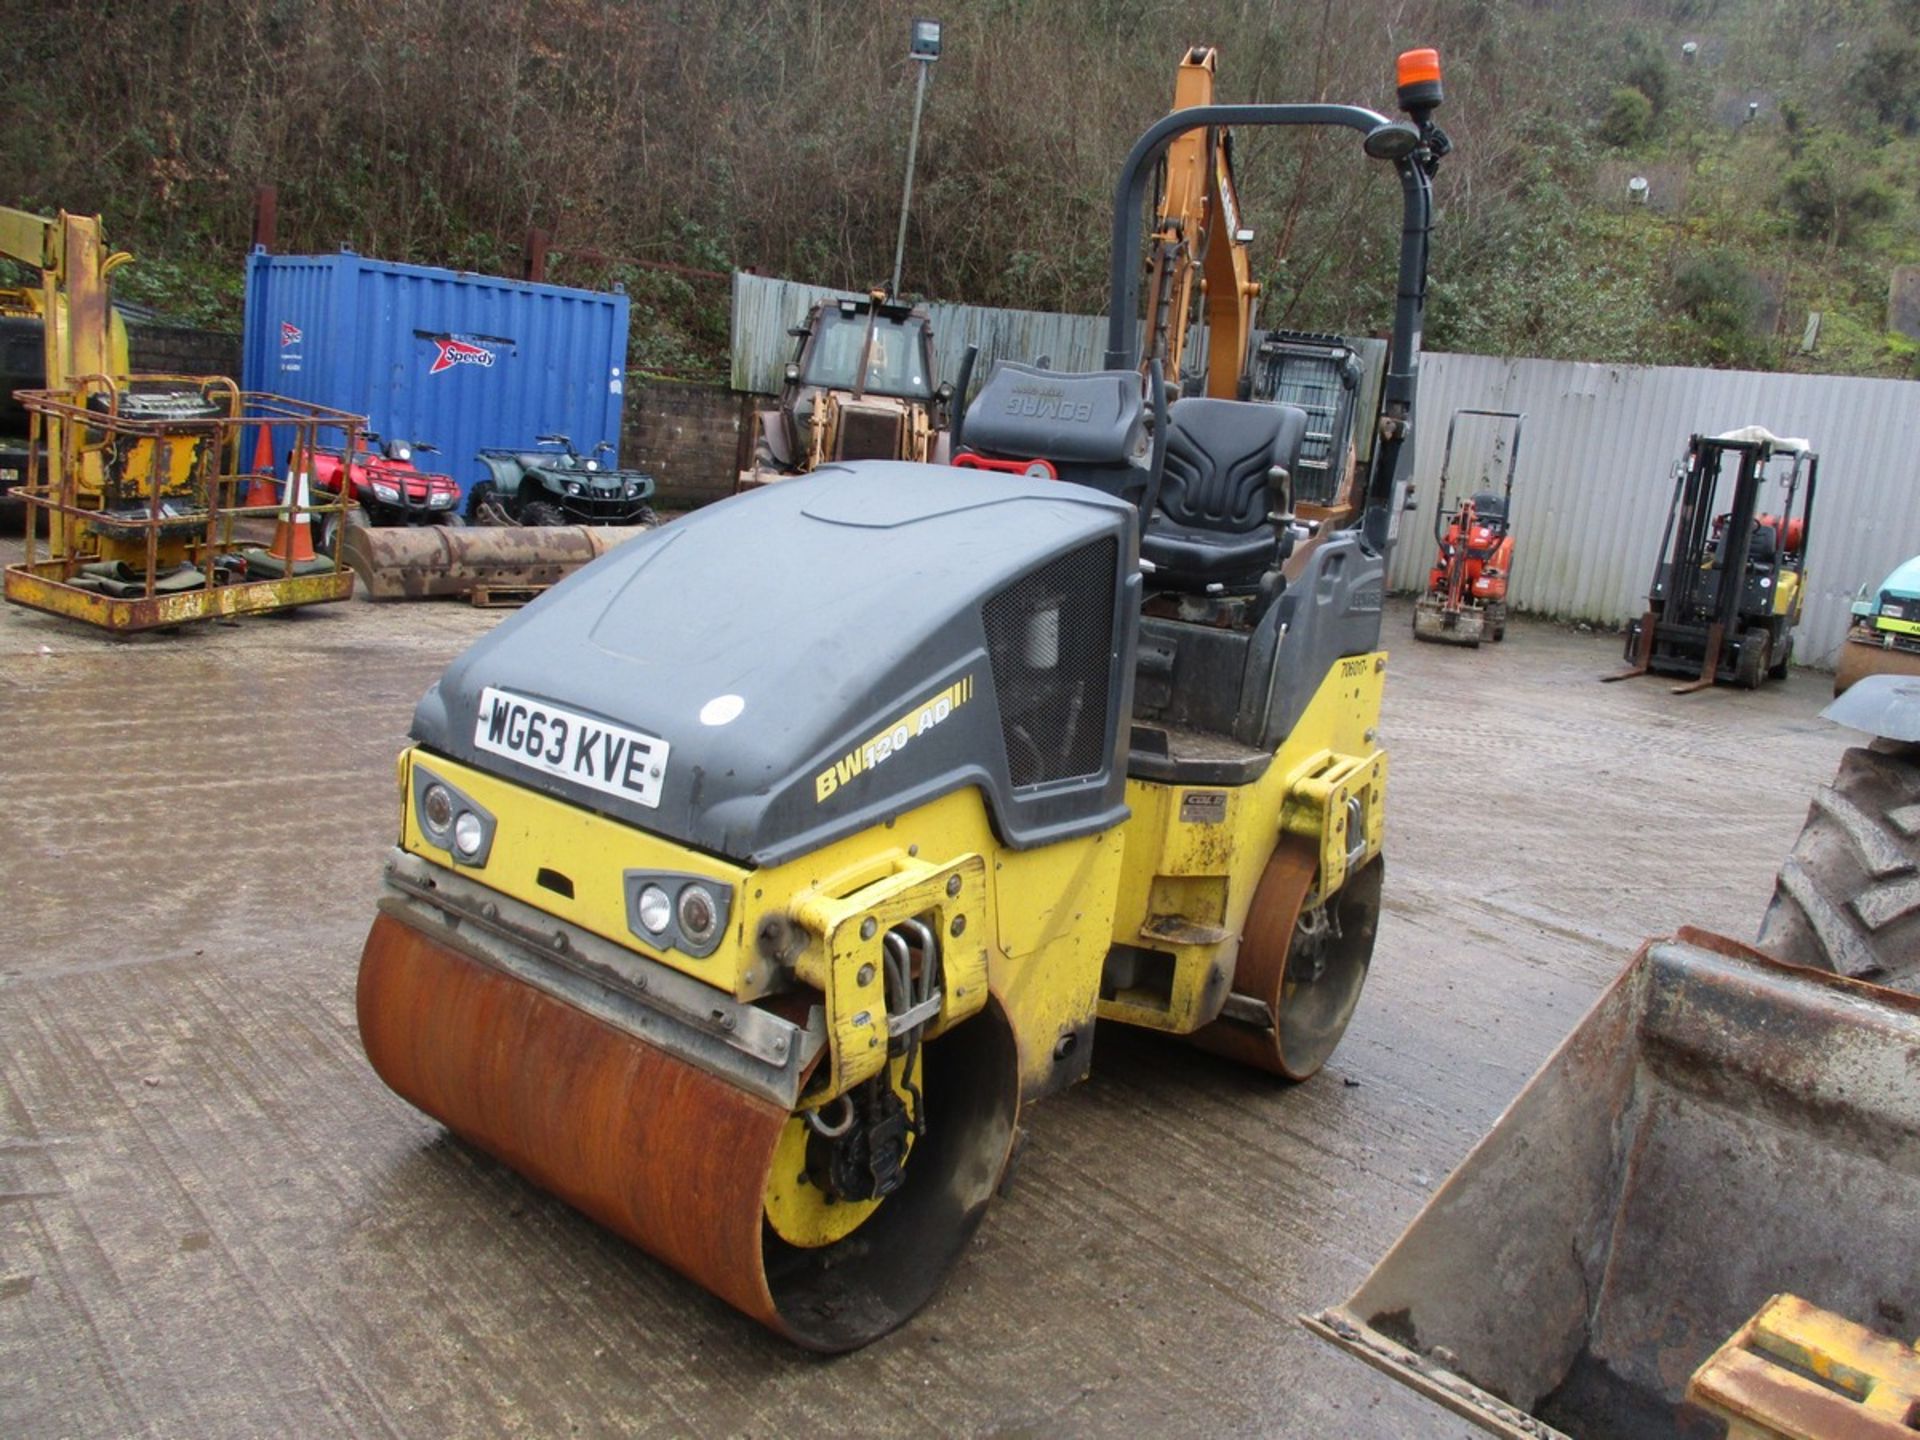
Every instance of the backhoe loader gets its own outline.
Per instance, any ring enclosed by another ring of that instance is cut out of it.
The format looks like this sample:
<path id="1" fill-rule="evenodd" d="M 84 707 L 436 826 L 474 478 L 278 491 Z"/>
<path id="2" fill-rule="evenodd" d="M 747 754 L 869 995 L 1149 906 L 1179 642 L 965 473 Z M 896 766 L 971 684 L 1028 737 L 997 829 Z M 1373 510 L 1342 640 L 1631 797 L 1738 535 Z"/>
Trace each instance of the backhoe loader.
<path id="1" fill-rule="evenodd" d="M 1446 150 L 1437 55 L 1415 50 L 1399 63 L 1401 120 L 1343 104 L 1202 106 L 1164 117 L 1133 145 L 1115 189 L 1106 369 L 1088 375 L 1000 366 L 965 419 L 986 450 L 1033 460 L 1033 474 L 879 461 L 842 464 L 729 499 L 620 547 L 475 644 L 420 701 L 399 765 L 400 831 L 361 960 L 357 1013 L 368 1058 L 394 1091 L 462 1136 L 794 1342 L 847 1351 L 894 1329 L 927 1302 L 965 1246 L 1005 1171 L 1021 1109 L 1087 1074 L 1097 1019 L 1182 1036 L 1293 1081 L 1315 1074 L 1357 1006 L 1380 913 L 1386 760 L 1376 735 L 1387 657 L 1378 649 L 1387 560 L 1412 432 L 1434 172 Z M 1397 298 L 1375 450 L 1359 524 L 1299 541 L 1285 503 L 1306 419 L 1299 409 L 1200 396 L 1168 403 L 1162 368 L 1137 347 L 1141 218 L 1155 161 L 1173 138 L 1211 126 L 1331 127 L 1398 175 L 1401 203 Z"/>
<path id="2" fill-rule="evenodd" d="M 887 459 L 927 462 L 937 460 L 941 434 L 947 427 L 953 386 L 935 382 L 931 328 L 925 307 L 896 302 L 877 289 L 863 299 L 824 300 L 811 308 L 804 323 L 789 332 L 798 343 L 786 369 L 778 406 L 757 413 L 752 466 L 741 472 L 735 489 L 744 491 L 844 460 Z"/>

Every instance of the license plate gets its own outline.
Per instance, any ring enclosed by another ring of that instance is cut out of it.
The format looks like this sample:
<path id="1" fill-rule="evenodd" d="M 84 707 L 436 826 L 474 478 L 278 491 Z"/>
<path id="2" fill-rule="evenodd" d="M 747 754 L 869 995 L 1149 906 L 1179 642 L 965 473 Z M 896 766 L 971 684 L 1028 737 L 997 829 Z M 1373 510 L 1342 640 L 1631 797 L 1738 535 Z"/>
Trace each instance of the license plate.
<path id="1" fill-rule="evenodd" d="M 488 686 L 480 697 L 474 737 L 476 748 L 510 759 L 525 767 L 653 808 L 659 803 L 670 747 L 665 740 Z"/>

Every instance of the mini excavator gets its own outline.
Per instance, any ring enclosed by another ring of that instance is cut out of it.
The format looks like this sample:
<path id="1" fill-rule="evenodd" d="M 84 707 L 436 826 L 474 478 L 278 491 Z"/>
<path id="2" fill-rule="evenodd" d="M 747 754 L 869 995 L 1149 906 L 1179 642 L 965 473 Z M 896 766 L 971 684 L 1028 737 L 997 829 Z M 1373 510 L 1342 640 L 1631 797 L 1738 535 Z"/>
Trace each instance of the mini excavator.
<path id="1" fill-rule="evenodd" d="M 1006 1168 L 1022 1109 L 1086 1076 L 1098 1020 L 1179 1036 L 1293 1081 L 1317 1072 L 1358 1005 L 1381 908 L 1386 757 L 1376 738 L 1387 656 L 1378 648 L 1387 562 L 1410 455 L 1434 174 L 1449 145 L 1432 118 L 1443 96 L 1436 53 L 1401 56 L 1398 120 L 1352 104 L 1208 105 L 1175 110 L 1138 138 L 1115 187 L 1107 368 L 1087 374 L 998 365 L 963 419 L 977 454 L 1016 463 L 1013 472 L 888 461 L 845 462 L 723 501 L 611 551 L 473 645 L 419 702 L 399 765 L 400 829 L 360 965 L 357 1017 L 371 1064 L 398 1095 L 792 1342 L 826 1352 L 854 1349 L 897 1327 L 930 1299 L 966 1246 Z M 1156 159 L 1180 135 L 1251 125 L 1331 128 L 1398 176 L 1398 292 L 1364 508 L 1351 525 L 1299 535 L 1286 504 L 1306 418 L 1298 408 L 1203 395 L 1168 401 L 1163 359 L 1139 356 L 1140 224 Z"/>
<path id="2" fill-rule="evenodd" d="M 1524 419 L 1519 413 L 1464 409 L 1450 417 L 1441 467 L 1435 517 L 1436 558 L 1429 570 L 1425 591 L 1417 600 L 1412 624 L 1416 640 L 1477 647 L 1484 638 L 1497 643 L 1504 638 L 1507 614 L 1507 594 L 1514 553 L 1511 512 L 1513 486 Z M 1487 474 L 1449 510 L 1447 498 L 1458 424 L 1463 416 L 1504 422 L 1488 459 L 1503 462 L 1505 482 L 1503 490 L 1492 489 Z"/>

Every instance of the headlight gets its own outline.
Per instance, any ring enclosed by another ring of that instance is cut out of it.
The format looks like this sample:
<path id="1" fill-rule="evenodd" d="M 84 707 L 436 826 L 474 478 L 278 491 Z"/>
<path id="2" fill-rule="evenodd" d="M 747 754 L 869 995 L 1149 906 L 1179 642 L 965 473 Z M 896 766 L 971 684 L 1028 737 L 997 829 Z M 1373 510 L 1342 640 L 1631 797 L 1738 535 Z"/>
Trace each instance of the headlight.
<path id="1" fill-rule="evenodd" d="M 487 865 L 497 826 L 492 812 L 434 773 L 427 765 L 415 763 L 411 768 L 412 809 L 426 842 L 449 852 L 456 863 L 477 868 Z"/>
<path id="2" fill-rule="evenodd" d="M 650 885 L 643 888 L 638 896 L 636 912 L 642 926 L 656 936 L 664 934 L 672 915 L 672 905 L 665 891 L 658 886 Z"/>
<path id="3" fill-rule="evenodd" d="M 684 872 L 629 870 L 622 875 L 629 930 L 648 945 L 679 951 L 695 959 L 712 955 L 726 934 L 733 898 L 732 887 L 713 878 Z"/>
<path id="4" fill-rule="evenodd" d="M 565 482 L 563 488 L 565 493 L 570 496 L 578 496 L 581 492 L 581 486 L 575 482 Z"/>
<path id="5" fill-rule="evenodd" d="M 400 503 L 400 492 L 396 487 L 378 482 L 373 482 L 372 489 L 377 499 L 390 503 Z"/>
<path id="6" fill-rule="evenodd" d="M 589 459 L 584 462 L 584 469 L 591 472 L 600 469 L 597 460 Z"/>
<path id="7" fill-rule="evenodd" d="M 408 447 L 400 446 L 395 449 L 393 457 L 399 461 L 405 462 L 410 461 L 411 455 L 411 451 Z"/>
<path id="8" fill-rule="evenodd" d="M 453 820 L 454 805 L 451 793 L 444 784 L 435 782 L 424 788 L 420 810 L 421 819 L 424 828 L 437 839 L 444 841 Z"/>
<path id="9" fill-rule="evenodd" d="M 687 886 L 680 893 L 677 910 L 681 932 L 686 940 L 696 947 L 703 946 L 713 938 L 718 922 L 717 907 L 713 896 L 704 885 L 695 883 Z"/>
<path id="10" fill-rule="evenodd" d="M 431 509 L 443 509 L 451 507 L 457 497 L 451 492 L 436 492 L 429 496 L 428 504 Z"/>

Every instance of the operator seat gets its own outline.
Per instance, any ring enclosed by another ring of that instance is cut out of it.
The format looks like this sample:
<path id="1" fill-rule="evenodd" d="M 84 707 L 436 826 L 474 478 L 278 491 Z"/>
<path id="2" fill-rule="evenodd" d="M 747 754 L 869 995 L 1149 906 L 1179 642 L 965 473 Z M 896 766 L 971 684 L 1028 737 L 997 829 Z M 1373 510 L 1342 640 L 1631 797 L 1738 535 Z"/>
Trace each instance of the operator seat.
<path id="1" fill-rule="evenodd" d="M 1497 492 L 1477 492 L 1471 497 L 1476 516 L 1493 528 L 1504 530 L 1508 519 L 1506 499 Z"/>
<path id="2" fill-rule="evenodd" d="M 1136 371 L 1063 372 L 1002 361 L 996 364 L 966 413 L 962 434 L 964 449 L 997 459 L 1025 460 L 1043 458 L 1052 463 L 1060 479 L 1089 486 L 1126 500 L 1143 510 L 1151 503 L 1152 473 L 1144 438 L 1147 410 Z"/>
<path id="3" fill-rule="evenodd" d="M 1308 423 L 1307 411 L 1295 405 L 1190 397 L 1178 400 L 1169 408 L 1169 433 L 1158 503 L 1143 536 L 1141 553 L 1153 566 L 1151 586 L 1161 589 L 1217 593 L 1257 591 L 1264 574 L 1276 568 L 1282 558 L 1272 512 L 1287 508 L 1286 479 L 1297 466 Z"/>

